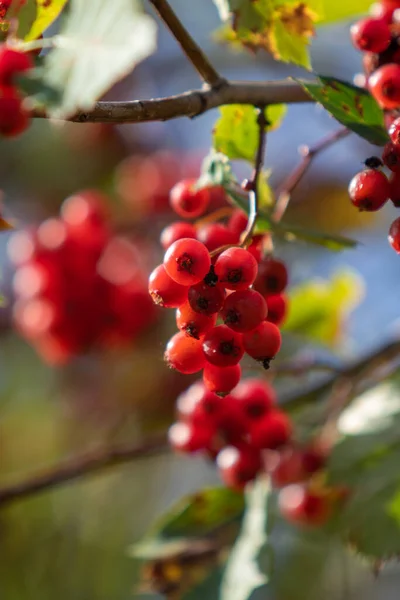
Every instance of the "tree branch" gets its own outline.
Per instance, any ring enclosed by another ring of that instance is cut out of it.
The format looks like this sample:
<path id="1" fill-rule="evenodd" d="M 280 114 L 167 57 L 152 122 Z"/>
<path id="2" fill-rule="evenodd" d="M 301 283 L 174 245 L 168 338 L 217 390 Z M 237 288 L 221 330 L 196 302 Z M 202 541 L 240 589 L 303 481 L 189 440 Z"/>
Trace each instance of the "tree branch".
<path id="1" fill-rule="evenodd" d="M 159 15 L 181 47 L 182 50 L 203 80 L 212 87 L 217 87 L 224 83 L 224 79 L 219 75 L 201 49 L 190 35 L 172 9 L 167 0 L 149 0 Z"/>
<path id="2" fill-rule="evenodd" d="M 175 96 L 145 100 L 138 100 L 123 102 L 98 102 L 92 111 L 79 113 L 66 120 L 73 122 L 86 123 L 107 123 L 114 124 L 165 121 L 181 117 L 193 118 L 220 106 L 230 104 L 249 104 L 257 106 L 285 103 L 297 103 L 314 102 L 297 82 L 286 80 L 277 80 L 262 83 L 252 82 L 227 82 L 223 87 L 189 91 Z M 40 118 L 49 118 L 44 109 L 38 109 L 33 112 L 33 117 Z"/>

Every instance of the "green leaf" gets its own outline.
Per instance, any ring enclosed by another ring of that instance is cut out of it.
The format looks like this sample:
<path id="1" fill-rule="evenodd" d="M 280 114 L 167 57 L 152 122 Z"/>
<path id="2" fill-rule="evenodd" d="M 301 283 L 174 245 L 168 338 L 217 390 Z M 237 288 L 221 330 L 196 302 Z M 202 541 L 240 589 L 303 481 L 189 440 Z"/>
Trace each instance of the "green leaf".
<path id="1" fill-rule="evenodd" d="M 289 294 L 289 314 L 284 326 L 284 330 L 301 335 L 317 342 L 333 347 L 342 341 L 344 328 L 348 315 L 361 301 L 363 293 L 363 286 L 359 276 L 350 271 L 338 271 L 330 280 L 316 279 L 293 288 Z"/>
<path id="2" fill-rule="evenodd" d="M 371 5 L 371 0 L 347 0 L 346 2 L 334 0 L 324 0 L 324 8 L 322 21 L 319 23 L 324 24 L 344 19 L 348 19 L 367 13 Z"/>
<path id="3" fill-rule="evenodd" d="M 259 132 L 257 121 L 258 110 L 252 106 L 248 105 L 228 105 L 220 108 L 220 117 L 215 125 L 213 133 L 213 145 L 216 151 L 224 154 L 230 159 L 243 159 L 248 161 L 254 163 L 255 158 L 258 146 Z M 279 126 L 286 112 L 286 106 L 282 105 L 267 107 L 266 116 L 270 124 L 268 129 L 275 129 Z"/>
<path id="4" fill-rule="evenodd" d="M 29 3 L 36 4 L 37 9 L 36 12 L 35 17 L 29 29 L 25 35 L 25 40 L 29 41 L 37 39 L 58 17 L 69 0 L 52 0 L 48 2 L 29 0 Z"/>
<path id="5" fill-rule="evenodd" d="M 142 13 L 136 0 L 81 0 L 71 0 L 68 17 L 64 22 L 60 35 L 54 38 L 56 48 L 48 54 L 45 61 L 46 81 L 51 87 L 62 90 L 62 102 L 50 113 L 56 117 L 69 117 L 80 110 L 87 111 L 92 109 L 96 101 L 119 80 L 132 71 L 136 64 L 148 57 L 156 48 L 156 24 L 150 17 Z"/>
<path id="6" fill-rule="evenodd" d="M 61 92 L 45 82 L 44 77 L 43 69 L 39 68 L 36 68 L 31 70 L 27 73 L 18 77 L 18 87 L 23 91 L 24 95 L 29 96 L 31 100 L 39 104 L 47 106 L 53 106 L 60 102 L 61 98 Z"/>
<path id="7" fill-rule="evenodd" d="M 219 593 L 224 571 L 224 566 L 219 566 L 214 569 L 198 584 L 181 597 L 181 600 L 217 600 L 219 597 Z"/>
<path id="8" fill-rule="evenodd" d="M 367 91 L 337 79 L 329 77 L 319 76 L 319 82 L 306 82 L 299 79 L 300 83 L 312 98 L 323 105 L 326 110 L 338 121 L 373 144 L 384 145 L 389 139 L 384 123 L 384 113 L 375 100 Z"/>

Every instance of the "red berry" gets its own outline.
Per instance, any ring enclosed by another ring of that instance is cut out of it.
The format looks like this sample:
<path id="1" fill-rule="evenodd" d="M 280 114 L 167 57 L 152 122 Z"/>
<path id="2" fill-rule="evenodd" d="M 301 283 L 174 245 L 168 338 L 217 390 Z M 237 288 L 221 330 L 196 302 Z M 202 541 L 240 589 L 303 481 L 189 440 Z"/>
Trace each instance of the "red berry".
<path id="1" fill-rule="evenodd" d="M 261 467 L 261 458 L 259 452 L 248 446 L 242 446 L 238 448 L 232 446 L 228 446 L 219 453 L 217 459 L 217 465 L 219 469 L 222 480 L 228 486 L 238 490 L 242 490 L 246 484 L 255 478 Z"/>
<path id="2" fill-rule="evenodd" d="M 249 332 L 243 333 L 243 343 L 245 351 L 253 358 L 263 363 L 264 368 L 269 368 L 269 364 L 279 351 L 281 344 L 281 335 L 277 326 L 270 322 L 264 321 L 255 329 Z"/>
<path id="3" fill-rule="evenodd" d="M 233 393 L 233 396 L 240 405 L 242 411 L 249 420 L 258 420 L 271 411 L 276 402 L 276 395 L 274 389 L 266 381 L 256 378 L 249 378 L 251 379 L 246 379 L 239 383 Z"/>
<path id="4" fill-rule="evenodd" d="M 243 210 L 239 209 L 235 209 L 232 214 L 228 222 L 228 228 L 239 236 L 244 232 L 247 226 L 248 220 L 248 216 Z"/>
<path id="5" fill-rule="evenodd" d="M 203 281 L 190 287 L 188 293 L 188 300 L 190 305 L 193 310 L 199 313 L 210 316 L 217 313 L 223 305 L 225 297 L 225 292 L 220 286 L 210 286 Z"/>
<path id="6" fill-rule="evenodd" d="M 224 395 L 228 394 L 236 387 L 240 380 L 241 374 L 241 369 L 239 364 L 226 367 L 219 367 L 209 363 L 205 365 L 203 373 L 203 379 L 207 389 L 219 395 Z"/>
<path id="7" fill-rule="evenodd" d="M 194 311 L 188 302 L 178 308 L 176 314 L 176 321 L 178 329 L 184 332 L 188 335 L 197 339 L 205 335 L 205 333 L 215 326 L 217 318 L 217 314 L 207 315 Z"/>
<path id="8" fill-rule="evenodd" d="M 396 172 L 400 172 L 400 148 L 391 142 L 390 142 L 385 145 L 382 156 L 382 161 L 391 171 Z"/>
<path id="9" fill-rule="evenodd" d="M 179 182 L 173 187 L 170 193 L 170 204 L 174 211 L 180 216 L 186 218 L 194 218 L 198 217 L 205 212 L 210 200 L 210 196 L 208 188 L 196 189 L 196 179 L 187 179 Z"/>
<path id="10" fill-rule="evenodd" d="M 235 331 L 242 333 L 256 328 L 267 316 L 267 304 L 261 294 L 253 290 L 247 289 L 234 292 L 226 297 L 221 313 L 221 316 L 225 324 Z"/>
<path id="11" fill-rule="evenodd" d="M 399 217 L 392 223 L 389 232 L 389 237 L 388 235 L 389 242 L 393 249 L 399 254 L 400 254 L 400 217 Z"/>
<path id="12" fill-rule="evenodd" d="M 36 243 L 35 235 L 33 232 L 25 230 L 21 230 L 13 233 L 10 238 L 7 247 L 7 252 L 11 261 L 14 265 L 19 266 L 27 263 L 35 257 Z"/>
<path id="13" fill-rule="evenodd" d="M 14 88 L 8 87 L 0 86 L 0 134 L 6 137 L 13 137 L 18 135 L 25 131 L 29 125 L 30 120 L 27 112 L 23 107 L 21 98 Z"/>
<path id="14" fill-rule="evenodd" d="M 186 453 L 192 453 L 204 450 L 210 445 L 214 432 L 212 428 L 207 426 L 206 427 L 196 426 L 196 424 L 184 423 L 178 422 L 171 426 L 168 433 L 169 442 L 175 450 Z"/>
<path id="15" fill-rule="evenodd" d="M 167 308 L 178 308 L 187 301 L 188 288 L 177 283 L 169 277 L 163 265 L 160 265 L 154 269 L 149 278 L 149 285 L 148 287 L 149 293 L 154 303 L 159 306 Z"/>
<path id="16" fill-rule="evenodd" d="M 288 302 L 287 297 L 283 294 L 277 294 L 275 295 L 267 296 L 266 299 L 268 310 L 267 321 L 273 323 L 279 327 L 284 321 L 286 317 L 288 308 Z"/>
<path id="17" fill-rule="evenodd" d="M 400 207 L 400 173 L 393 173 L 389 181 L 390 185 L 390 198 L 392 202 L 395 207 Z"/>
<path id="18" fill-rule="evenodd" d="M 394 109 L 400 106 L 400 65 L 389 63 L 378 68 L 368 79 L 368 85 L 371 93 L 382 107 L 385 109 Z"/>
<path id="19" fill-rule="evenodd" d="M 387 49 L 391 40 L 391 34 L 389 26 L 385 21 L 380 19 L 367 18 L 354 23 L 350 30 L 351 38 L 353 43 L 356 48 L 362 51 L 368 51 L 376 53 L 380 53 Z"/>
<path id="20" fill-rule="evenodd" d="M 178 397 L 177 404 L 177 410 L 179 419 L 185 422 L 192 423 L 198 426 L 217 428 L 225 421 L 227 415 L 230 411 L 228 398 L 221 398 L 214 393 L 208 390 L 203 381 L 197 381 Z"/>
<path id="21" fill-rule="evenodd" d="M 207 248 L 211 252 L 216 249 L 226 245 L 233 245 L 239 243 L 239 236 L 233 231 L 232 231 L 225 226 L 217 223 L 210 223 L 199 228 L 197 237 Z"/>
<path id="22" fill-rule="evenodd" d="M 249 245 L 247 249 L 252 255 L 255 259 L 258 264 L 261 260 L 262 259 L 263 247 L 263 243 L 265 236 L 266 235 L 257 235 L 253 236 L 251 244 Z"/>
<path id="23" fill-rule="evenodd" d="M 206 361 L 202 349 L 202 342 L 193 338 L 181 332 L 179 332 L 172 337 L 168 342 L 164 356 L 165 361 L 167 362 L 168 366 L 184 374 L 192 374 L 201 370 L 204 366 Z"/>
<path id="24" fill-rule="evenodd" d="M 394 2 L 393 4 L 384 2 L 378 2 L 373 4 L 370 11 L 374 18 L 384 20 L 389 26 L 393 21 L 394 13 L 400 6 L 399 4 Z"/>
<path id="25" fill-rule="evenodd" d="M 189 286 L 194 285 L 202 280 L 206 276 L 210 269 L 211 261 L 209 254 L 205 246 L 200 242 L 194 239 L 184 238 L 173 243 L 168 249 L 164 258 L 164 265 L 166 270 L 170 277 L 180 284 Z"/>
<path id="26" fill-rule="evenodd" d="M 396 145 L 396 146 L 400 146 L 400 118 L 396 118 L 391 124 L 389 129 L 389 133 L 392 143 Z"/>
<path id="27" fill-rule="evenodd" d="M 302 450 L 289 446 L 282 449 L 278 452 L 273 453 L 273 455 L 269 457 L 267 469 L 274 487 L 281 488 L 291 484 L 300 482 L 306 480 L 309 474 L 304 470 Z"/>
<path id="28" fill-rule="evenodd" d="M 253 256 L 246 250 L 242 248 L 229 248 L 220 255 L 216 261 L 215 266 L 215 272 L 218 278 L 219 283 L 229 290 L 239 290 L 248 288 L 255 280 L 257 273 L 257 263 Z"/>
<path id="29" fill-rule="evenodd" d="M 240 361 L 244 353 L 242 335 L 235 332 L 225 325 L 220 325 L 207 332 L 203 340 L 203 349 L 207 361 L 216 366 L 225 367 L 235 365 Z"/>
<path id="30" fill-rule="evenodd" d="M 349 194 L 352 204 L 357 207 L 360 211 L 377 211 L 383 206 L 388 199 L 390 194 L 390 187 L 389 182 L 386 176 L 383 172 L 373 169 L 367 169 L 355 175 L 349 185 Z"/>
<path id="31" fill-rule="evenodd" d="M 183 222 L 175 222 L 164 228 L 161 234 L 160 240 L 163 247 L 166 250 L 176 241 L 183 238 L 191 238 L 195 239 L 197 236 L 195 227 L 191 223 Z"/>
<path id="32" fill-rule="evenodd" d="M 277 410 L 273 410 L 264 415 L 261 419 L 255 420 L 252 423 L 250 430 L 250 440 L 252 445 L 257 448 L 274 450 L 282 446 L 288 442 L 292 433 L 292 426 L 289 417 L 281 411 Z"/>
<path id="33" fill-rule="evenodd" d="M 263 259 L 258 268 L 258 273 L 253 287 L 265 297 L 269 295 L 274 295 L 283 292 L 288 283 L 288 273 L 285 264 L 279 260 L 268 256 L 267 258 Z"/>
<path id="34" fill-rule="evenodd" d="M 287 520 L 296 523 L 306 525 L 323 525 L 329 518 L 332 511 L 332 504 L 327 494 L 323 492 L 312 491 L 303 485 L 298 484 L 294 484 L 283 488 L 279 493 L 278 502 L 280 511 Z"/>
<path id="35" fill-rule="evenodd" d="M 30 69 L 34 66 L 32 60 L 28 54 L 13 49 L 3 44 L 0 48 L 0 86 L 13 86 L 15 77 L 16 76 Z"/>

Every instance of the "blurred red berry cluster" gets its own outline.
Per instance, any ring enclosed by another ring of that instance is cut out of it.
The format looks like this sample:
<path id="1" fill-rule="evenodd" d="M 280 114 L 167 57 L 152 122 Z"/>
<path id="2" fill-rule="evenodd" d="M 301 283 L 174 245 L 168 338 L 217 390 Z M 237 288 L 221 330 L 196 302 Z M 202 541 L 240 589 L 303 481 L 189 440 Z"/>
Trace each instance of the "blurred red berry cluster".
<path id="1" fill-rule="evenodd" d="M 28 111 L 24 106 L 23 97 L 16 83 L 17 77 L 33 68 L 33 61 L 29 55 L 4 44 L 0 45 L 0 134 L 7 137 L 12 137 L 21 134 L 29 125 L 30 120 Z M 0 15 L 1 13 L 1 3 L 0 5 Z"/>

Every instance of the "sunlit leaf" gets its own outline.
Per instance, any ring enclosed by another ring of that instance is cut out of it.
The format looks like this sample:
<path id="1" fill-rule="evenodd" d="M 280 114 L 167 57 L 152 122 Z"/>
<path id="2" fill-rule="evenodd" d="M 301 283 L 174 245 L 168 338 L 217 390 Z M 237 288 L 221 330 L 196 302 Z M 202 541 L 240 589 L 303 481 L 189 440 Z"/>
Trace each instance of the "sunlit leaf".
<path id="1" fill-rule="evenodd" d="M 329 0 L 324 0 L 324 6 L 323 17 L 321 23 L 323 24 L 345 19 L 349 19 L 367 13 L 372 3 L 371 0 L 349 0 L 345 1 Z"/>
<path id="2" fill-rule="evenodd" d="M 67 4 L 68 0 L 36 0 L 37 10 L 35 18 L 25 36 L 25 40 L 28 41 L 37 39 L 58 17 L 66 4 Z M 30 3 L 35 3 L 35 0 L 29 0 Z"/>

